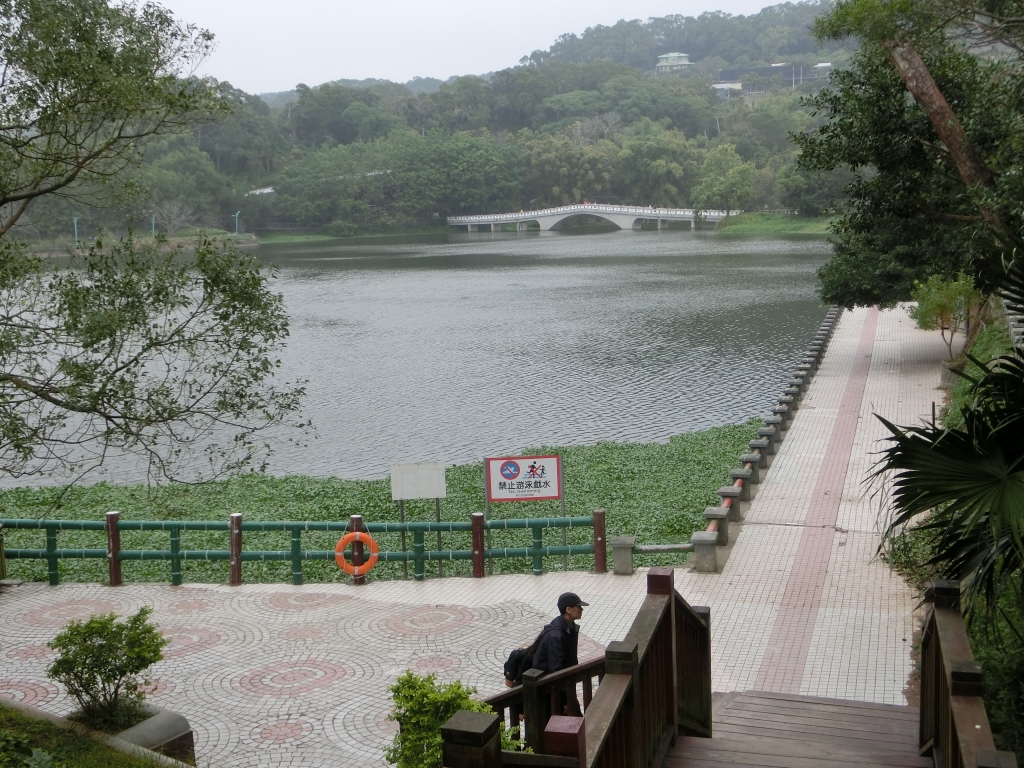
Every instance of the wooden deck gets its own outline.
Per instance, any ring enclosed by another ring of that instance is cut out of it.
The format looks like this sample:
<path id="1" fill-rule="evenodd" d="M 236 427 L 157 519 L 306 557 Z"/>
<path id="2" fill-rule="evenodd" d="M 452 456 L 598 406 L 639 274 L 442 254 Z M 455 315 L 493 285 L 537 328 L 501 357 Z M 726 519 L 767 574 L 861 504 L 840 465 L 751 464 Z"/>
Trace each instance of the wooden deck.
<path id="1" fill-rule="evenodd" d="M 933 760 L 918 756 L 918 708 L 751 691 L 714 696 L 713 739 L 681 737 L 665 759 L 662 768 L 726 768 L 730 766 L 756 766 L 766 768 L 817 768 L 827 766 L 838 768 L 890 767 L 931 768 Z"/>

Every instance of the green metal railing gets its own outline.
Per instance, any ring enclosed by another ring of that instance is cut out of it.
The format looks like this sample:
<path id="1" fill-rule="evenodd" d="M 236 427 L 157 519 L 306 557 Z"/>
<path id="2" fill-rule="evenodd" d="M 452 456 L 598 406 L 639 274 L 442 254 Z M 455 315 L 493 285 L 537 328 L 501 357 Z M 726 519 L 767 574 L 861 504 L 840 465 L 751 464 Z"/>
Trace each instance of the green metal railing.
<path id="1" fill-rule="evenodd" d="M 256 561 L 291 561 L 292 584 L 303 584 L 303 562 L 309 560 L 334 560 L 335 550 L 303 549 L 301 536 L 306 532 L 334 532 L 340 535 L 353 531 L 413 534 L 412 551 L 380 551 L 378 558 L 384 562 L 414 562 L 414 579 L 423 581 L 427 561 L 474 560 L 474 576 L 483 576 L 483 563 L 486 558 L 531 558 L 534 574 L 543 574 L 543 557 L 594 554 L 596 570 L 605 571 L 604 511 L 596 510 L 592 516 L 523 519 L 485 520 L 481 514 L 475 513 L 471 522 L 363 522 L 360 516 L 337 522 L 242 521 L 241 515 L 232 515 L 231 521 L 141 521 L 121 520 L 116 512 L 108 513 L 106 521 L 0 519 L 0 527 L 10 530 L 41 530 L 45 532 L 45 548 L 7 548 L 5 557 L 13 559 L 46 559 L 49 584 L 56 585 L 60 583 L 59 564 L 60 559 L 108 559 L 111 584 L 121 584 L 120 562 L 132 560 L 165 560 L 170 562 L 171 584 L 180 585 L 183 581 L 182 564 L 187 561 L 230 561 L 232 565 L 232 584 L 241 584 L 241 563 Z M 169 549 L 121 549 L 119 536 L 122 531 L 166 531 L 169 536 Z M 594 527 L 594 543 L 553 546 L 544 546 L 543 532 L 546 528 Z M 290 532 L 290 548 L 285 550 L 244 550 L 241 545 L 243 532 Z M 483 548 L 483 530 L 530 529 L 531 545 L 522 547 Z M 107 548 L 60 548 L 56 539 L 60 531 L 91 531 L 107 533 Z M 181 533 L 195 531 L 229 533 L 229 549 L 182 549 Z M 474 549 L 426 549 L 425 535 L 430 532 L 467 532 L 473 534 Z M 362 564 L 361 545 L 346 558 Z"/>

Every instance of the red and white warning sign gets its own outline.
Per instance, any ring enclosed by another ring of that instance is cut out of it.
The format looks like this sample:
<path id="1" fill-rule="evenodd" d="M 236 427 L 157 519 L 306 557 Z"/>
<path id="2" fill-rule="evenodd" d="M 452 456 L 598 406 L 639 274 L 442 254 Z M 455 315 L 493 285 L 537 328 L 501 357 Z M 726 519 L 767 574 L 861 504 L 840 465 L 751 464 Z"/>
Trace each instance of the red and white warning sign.
<path id="1" fill-rule="evenodd" d="M 561 458 L 558 454 L 547 456 L 530 456 L 486 458 L 485 463 L 487 483 L 487 498 L 491 502 L 561 499 Z"/>

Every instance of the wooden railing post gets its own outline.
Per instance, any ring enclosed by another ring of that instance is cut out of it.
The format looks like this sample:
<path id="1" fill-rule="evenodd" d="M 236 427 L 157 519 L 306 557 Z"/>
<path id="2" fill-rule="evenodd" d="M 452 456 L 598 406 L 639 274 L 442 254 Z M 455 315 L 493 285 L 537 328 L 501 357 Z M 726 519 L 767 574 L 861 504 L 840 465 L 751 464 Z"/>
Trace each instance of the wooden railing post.
<path id="1" fill-rule="evenodd" d="M 441 726 L 442 748 L 442 764 L 444 768 L 499 768 L 502 763 L 498 715 L 477 712 L 459 711 Z"/>
<path id="2" fill-rule="evenodd" d="M 618 715 L 622 719 L 624 740 L 622 755 L 624 761 L 621 768 L 645 768 L 646 761 L 641 758 L 643 746 L 640 737 L 639 704 L 638 700 L 640 693 L 637 689 L 639 678 L 639 651 L 637 642 L 613 641 L 608 644 L 605 653 L 605 675 L 621 675 L 630 677 L 631 683 Z"/>
<path id="3" fill-rule="evenodd" d="M 577 717 L 556 715 L 551 717 L 545 727 L 543 736 L 544 754 L 560 756 L 573 757 L 577 759 L 579 768 L 586 768 L 587 760 L 585 722 L 583 717 Z"/>
<path id="4" fill-rule="evenodd" d="M 241 525 L 243 516 L 239 513 L 234 513 L 229 516 L 229 533 L 230 567 L 229 586 L 239 586 L 243 583 L 242 570 L 242 534 Z"/>
<path id="5" fill-rule="evenodd" d="M 472 529 L 472 565 L 474 578 L 481 578 L 485 577 L 484 556 L 484 514 L 479 512 L 472 514 L 471 521 Z"/>
<path id="6" fill-rule="evenodd" d="M 106 514 L 107 551 L 109 582 L 110 586 L 121 586 L 123 582 L 121 565 L 118 555 L 120 551 L 120 534 L 118 528 L 119 512 L 111 511 Z"/>
<path id="7" fill-rule="evenodd" d="M 924 599 L 931 604 L 926 615 L 922 641 L 921 701 L 920 714 L 920 753 L 932 755 L 935 764 L 951 768 L 1005 768 L 1017 764 L 1013 753 L 996 751 L 982 696 L 984 687 L 981 667 L 974 661 L 962 615 L 959 610 L 959 582 L 938 581 L 928 585 Z"/>
<path id="8" fill-rule="evenodd" d="M 353 565 L 358 567 L 364 564 L 364 545 L 360 542 L 354 542 L 352 545 L 352 561 Z M 362 515 L 350 515 L 349 532 L 362 532 Z M 353 585 L 365 585 L 365 575 L 353 576 Z"/>
<path id="9" fill-rule="evenodd" d="M 605 510 L 596 508 L 593 512 L 594 549 L 595 573 L 602 574 L 607 573 L 606 527 L 606 519 Z"/>
<path id="10" fill-rule="evenodd" d="M 542 745 L 542 735 L 546 726 L 545 707 L 541 699 L 537 684 L 544 673 L 538 669 L 529 669 L 522 675 L 523 703 L 523 711 L 525 727 L 525 736 L 526 746 L 539 753 Z"/>
<path id="11" fill-rule="evenodd" d="M 675 737 L 678 733 L 679 713 L 679 703 L 677 657 L 677 627 L 675 613 L 675 606 L 674 569 L 670 567 L 651 567 L 648 572 L 647 581 L 647 594 L 652 595 L 665 595 L 669 597 L 668 615 L 666 619 L 669 623 L 671 638 L 669 662 L 670 668 L 664 671 L 670 675 L 670 684 L 666 686 L 664 706 L 667 714 L 667 719 L 672 729 L 672 739 L 670 743 L 675 744 Z"/>

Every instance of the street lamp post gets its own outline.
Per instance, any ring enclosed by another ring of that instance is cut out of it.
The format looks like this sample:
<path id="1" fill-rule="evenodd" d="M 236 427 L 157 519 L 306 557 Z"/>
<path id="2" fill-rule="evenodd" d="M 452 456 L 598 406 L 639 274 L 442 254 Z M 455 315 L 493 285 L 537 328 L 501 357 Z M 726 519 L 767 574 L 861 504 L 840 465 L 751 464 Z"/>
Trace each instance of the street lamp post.
<path id="1" fill-rule="evenodd" d="M 235 231 L 236 237 L 239 233 L 238 232 L 238 222 L 241 211 L 239 211 L 234 215 L 235 221 Z"/>

